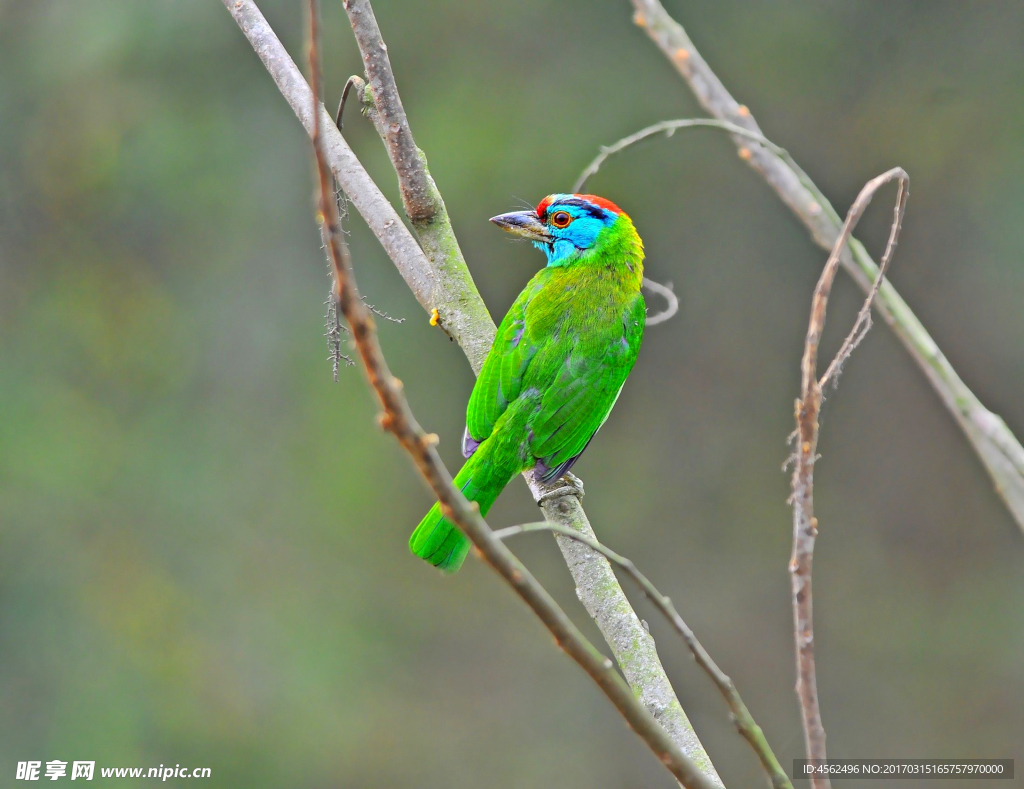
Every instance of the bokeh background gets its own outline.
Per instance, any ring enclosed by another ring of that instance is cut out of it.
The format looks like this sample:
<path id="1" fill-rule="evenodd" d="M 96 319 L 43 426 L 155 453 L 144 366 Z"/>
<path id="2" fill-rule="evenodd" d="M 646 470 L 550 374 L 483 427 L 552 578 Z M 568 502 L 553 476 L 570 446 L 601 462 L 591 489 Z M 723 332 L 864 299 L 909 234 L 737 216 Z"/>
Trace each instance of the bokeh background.
<path id="1" fill-rule="evenodd" d="M 519 601 L 479 561 L 444 579 L 408 554 L 405 540 L 431 499 L 395 442 L 375 427 L 375 403 L 356 367 L 332 382 L 322 333 L 328 279 L 313 218 L 310 147 L 291 113 L 219 1 L 2 0 L 0 15 L 0 773 L 6 786 L 19 760 L 90 759 L 103 766 L 209 765 L 215 787 L 671 787 L 673 782 Z M 803 749 L 793 688 L 785 460 L 811 288 L 826 257 L 718 131 L 701 129 L 635 148 L 612 162 L 588 184 L 632 214 L 647 245 L 649 275 L 676 285 L 682 313 L 652 330 L 615 413 L 578 467 L 595 529 L 666 591 L 740 689 L 786 767 Z M 984 402 L 1024 434 L 1024 103 L 1024 5 L 1004 2 L 669 2 L 703 53 L 776 142 L 789 148 L 843 212 L 866 179 L 897 163 L 911 173 L 913 196 L 891 278 Z M 1024 769 L 1024 542 L 962 436 L 891 333 L 880 324 L 856 353 L 824 415 L 817 493 L 821 530 L 815 570 L 820 691 L 831 756 L 1016 757 Z M 567 188 L 598 147 L 653 121 L 700 114 L 685 86 L 635 25 L 625 0 L 391 2 L 376 7 L 418 143 L 426 150 L 480 291 L 499 317 L 542 259 L 488 225 L 487 217 Z M 442 436 L 441 452 L 454 469 L 472 375 L 461 353 L 427 319 L 371 235 L 354 220 L 351 240 L 360 285 L 371 301 L 406 322 L 381 325 L 383 345 L 423 424 Z M 762 785 L 755 759 L 730 727 L 722 701 L 657 615 L 639 599 L 684 705 L 729 786 Z M 520 537 L 513 547 L 595 639 L 550 537 Z M 335 95 L 360 61 L 339 3 L 324 3 L 328 93 Z M 396 182 L 373 130 L 353 112 L 345 134 L 390 197 Z M 302 54 L 302 4 L 268 0 L 262 7 L 294 54 Z M 488 520 L 503 526 L 537 518 L 524 485 L 514 481 Z M 826 344 L 832 350 L 849 325 L 861 295 L 841 274 Z M 878 249 L 891 213 L 888 193 L 868 214 L 861 237 Z"/>

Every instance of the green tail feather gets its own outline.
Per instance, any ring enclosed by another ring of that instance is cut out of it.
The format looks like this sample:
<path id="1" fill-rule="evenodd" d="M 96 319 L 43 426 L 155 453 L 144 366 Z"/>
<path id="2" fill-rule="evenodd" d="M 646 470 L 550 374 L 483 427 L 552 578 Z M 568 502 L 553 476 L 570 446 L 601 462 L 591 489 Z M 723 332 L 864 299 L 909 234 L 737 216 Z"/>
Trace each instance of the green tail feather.
<path id="1" fill-rule="evenodd" d="M 449 574 L 457 572 L 468 554 L 471 544 L 467 537 L 450 521 L 442 515 L 439 504 L 435 504 L 413 532 L 408 543 L 412 553 Z M 454 479 L 455 485 L 460 488 L 468 500 L 477 502 L 481 515 L 485 515 L 515 472 L 502 473 L 487 456 L 486 445 L 481 445 L 477 451 L 465 464 Z"/>

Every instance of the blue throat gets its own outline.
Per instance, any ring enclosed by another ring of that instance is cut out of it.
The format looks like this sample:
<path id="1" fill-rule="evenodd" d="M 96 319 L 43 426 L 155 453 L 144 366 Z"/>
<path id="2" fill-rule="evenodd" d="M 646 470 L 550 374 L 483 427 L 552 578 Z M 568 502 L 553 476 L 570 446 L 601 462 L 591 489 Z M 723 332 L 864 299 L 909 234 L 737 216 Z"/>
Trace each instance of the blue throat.
<path id="1" fill-rule="evenodd" d="M 547 260 L 547 267 L 555 267 L 564 266 L 572 260 L 576 259 L 579 255 L 587 253 L 589 249 L 580 249 L 571 241 L 567 239 L 560 239 L 551 244 L 540 242 L 534 242 L 533 245 L 545 253 Z"/>

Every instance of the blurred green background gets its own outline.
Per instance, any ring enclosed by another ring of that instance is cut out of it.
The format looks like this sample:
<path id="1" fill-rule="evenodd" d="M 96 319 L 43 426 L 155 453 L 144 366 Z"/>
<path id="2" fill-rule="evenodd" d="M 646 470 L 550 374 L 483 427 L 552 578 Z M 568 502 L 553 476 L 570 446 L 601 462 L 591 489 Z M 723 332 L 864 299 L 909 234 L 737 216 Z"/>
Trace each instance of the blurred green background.
<path id="1" fill-rule="evenodd" d="M 519 601 L 478 561 L 446 579 L 409 555 L 405 541 L 431 499 L 395 442 L 375 428 L 375 403 L 356 367 L 332 383 L 322 332 L 328 280 L 313 215 L 309 141 L 219 1 L 0 0 L 0 775 L 7 786 L 20 759 L 91 759 L 103 766 L 209 765 L 214 786 L 560 787 L 672 787 L 669 777 Z M 790 533 L 784 460 L 811 290 L 826 257 L 718 131 L 698 129 L 634 149 L 609 163 L 587 186 L 624 206 L 646 240 L 649 276 L 674 283 L 683 307 L 675 320 L 652 329 L 614 415 L 577 468 L 587 484 L 586 508 L 601 538 L 633 559 L 672 599 L 740 690 L 786 766 L 803 751 L 795 700 L 787 567 Z M 1024 435 L 1024 266 L 1024 5 L 1015 2 L 699 3 L 667 2 L 731 90 L 844 211 L 866 179 L 897 163 L 912 175 L 912 198 L 892 278 L 963 376 L 989 406 Z M 891 333 L 880 324 L 857 352 L 824 414 L 817 494 L 821 533 L 815 566 L 820 698 L 833 757 L 1016 757 L 1024 770 L 1024 542 L 962 436 Z M 631 20 L 626 0 L 379 2 L 376 9 L 417 140 L 427 153 L 479 288 L 497 318 L 543 259 L 487 225 L 487 217 L 568 187 L 598 147 L 653 121 L 700 114 L 684 84 Z M 354 220 L 351 241 L 360 286 L 371 301 L 406 322 L 380 325 L 384 347 L 418 414 L 454 470 L 472 375 L 460 351 L 428 322 L 372 236 Z M 655 613 L 638 599 L 682 700 L 728 786 L 763 785 L 754 757 L 733 731 L 720 698 Z M 519 537 L 513 547 L 595 639 L 550 537 Z M 360 62 L 339 2 L 323 4 L 328 93 L 334 97 Z M 373 129 L 353 111 L 345 135 L 390 197 L 396 181 Z M 262 8 L 293 53 L 302 53 L 302 3 L 267 0 Z M 525 486 L 515 481 L 488 518 L 496 526 L 537 519 Z M 825 349 L 835 349 L 861 298 L 841 274 Z M 891 214 L 888 193 L 869 211 L 861 236 L 877 250 Z"/>

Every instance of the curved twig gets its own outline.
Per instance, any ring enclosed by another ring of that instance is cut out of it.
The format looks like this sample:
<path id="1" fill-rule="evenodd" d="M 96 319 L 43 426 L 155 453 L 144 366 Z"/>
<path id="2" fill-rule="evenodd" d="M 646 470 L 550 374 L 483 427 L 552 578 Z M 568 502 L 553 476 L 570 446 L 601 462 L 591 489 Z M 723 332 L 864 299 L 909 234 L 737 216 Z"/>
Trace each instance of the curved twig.
<path id="1" fill-rule="evenodd" d="M 909 177 L 902 168 L 896 167 L 871 180 L 864 186 L 850 209 L 817 284 L 813 296 L 811 317 L 805 343 L 805 351 L 802 363 L 802 396 L 812 395 L 815 388 L 820 389 L 834 373 L 836 368 L 846 360 L 872 306 L 892 257 L 902 225 L 909 185 Z M 849 334 L 835 357 L 820 380 L 816 380 L 816 373 L 819 343 L 824 326 L 827 304 L 833 282 L 838 270 L 841 255 L 850 236 L 878 189 L 892 181 L 898 181 L 899 187 L 894 212 L 894 218 L 878 275 L 861 309 Z"/>
<path id="2" fill-rule="evenodd" d="M 335 116 L 335 124 L 341 132 L 343 129 L 343 120 L 344 110 L 351 90 L 355 87 L 358 91 L 365 87 L 365 82 L 361 77 L 354 75 L 348 78 L 343 88 Z"/>
<path id="3" fill-rule="evenodd" d="M 697 663 L 709 676 L 724 698 L 732 713 L 733 721 L 738 731 L 747 741 L 756 754 L 775 789 L 793 789 L 791 782 L 772 751 L 761 729 L 754 720 L 730 677 L 721 670 L 707 652 L 678 612 L 669 598 L 661 593 L 645 575 L 638 569 L 633 561 L 615 552 L 599 542 L 558 524 L 544 521 L 503 528 L 492 533 L 495 538 L 501 540 L 524 533 L 547 531 L 567 537 L 580 543 L 599 553 L 628 574 L 670 623 L 691 651 Z"/>
<path id="4" fill-rule="evenodd" d="M 747 129 L 731 122 L 717 119 L 696 118 L 691 119 L 666 120 L 649 126 L 623 138 L 608 146 L 601 147 L 600 152 L 581 173 L 574 185 L 572 190 L 575 194 L 580 192 L 588 179 L 597 172 L 608 158 L 648 138 L 662 133 L 670 138 L 678 129 L 689 128 L 717 128 L 749 139 L 761 144 L 780 157 L 789 160 L 788 152 L 773 143 L 758 131 Z"/>
<path id="5" fill-rule="evenodd" d="M 894 180 L 898 181 L 899 187 L 894 210 L 894 216 L 886 246 L 882 256 L 878 274 L 855 320 L 854 324 L 837 353 L 818 382 L 819 389 L 823 389 L 831 379 L 834 383 L 843 365 L 871 327 L 870 312 L 885 277 L 898 241 L 909 193 L 909 176 L 900 168 L 895 168 L 869 182 L 864 188 L 849 212 L 844 227 L 836 244 L 837 249 L 841 249 L 875 192 L 882 186 Z M 836 260 L 832 267 L 838 267 L 838 253 L 832 253 Z M 821 318 L 824 322 L 824 304 Z"/>
<path id="6" fill-rule="evenodd" d="M 663 284 L 645 277 L 643 277 L 642 285 L 652 292 L 664 298 L 667 303 L 666 309 L 648 316 L 646 320 L 646 326 L 653 326 L 667 321 L 676 315 L 679 309 L 679 299 L 672 289 L 670 285 Z"/>
<path id="7" fill-rule="evenodd" d="M 764 146 L 785 160 L 792 161 L 787 151 L 773 143 L 761 134 L 741 127 L 730 122 L 713 119 L 680 119 L 663 121 L 644 128 L 607 146 L 603 146 L 598 154 L 582 172 L 572 188 L 572 192 L 577 193 L 581 192 L 587 180 L 599 171 L 601 167 L 608 158 L 650 137 L 661 134 L 671 137 L 677 130 L 687 128 L 715 128 L 748 138 Z M 646 325 L 651 326 L 668 321 L 679 311 L 679 300 L 670 287 L 645 277 L 643 281 L 644 286 L 666 300 L 668 308 L 647 318 Z"/>

